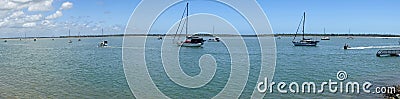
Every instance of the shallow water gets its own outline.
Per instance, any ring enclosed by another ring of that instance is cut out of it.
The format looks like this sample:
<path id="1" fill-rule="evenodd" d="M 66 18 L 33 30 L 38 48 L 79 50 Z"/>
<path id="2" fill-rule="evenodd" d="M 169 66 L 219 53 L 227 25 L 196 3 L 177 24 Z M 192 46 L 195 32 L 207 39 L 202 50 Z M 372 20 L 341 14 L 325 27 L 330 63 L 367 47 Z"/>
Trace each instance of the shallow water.
<path id="1" fill-rule="evenodd" d="M 26 40 L 10 40 L 0 43 L 0 98 L 114 98 L 133 98 L 133 97 L 125 78 L 122 62 L 122 38 L 118 37 L 104 38 L 108 40 L 110 47 L 98 48 L 97 43 L 103 38 L 84 38 L 79 42 L 75 39 L 71 39 L 74 43 L 67 43 L 68 39 L 39 39 L 35 43 L 32 39 Z M 277 62 L 273 81 L 278 82 L 322 82 L 330 79 L 337 80 L 336 73 L 340 70 L 347 71 L 348 77 L 345 81 L 354 81 L 363 82 L 368 81 L 377 86 L 381 86 L 399 84 L 400 73 L 396 71 L 400 70 L 399 57 L 376 57 L 375 54 L 379 49 L 397 46 L 399 39 L 393 38 L 388 39 L 374 38 L 361 38 L 349 39 L 333 37 L 328 41 L 321 41 L 317 47 L 294 47 L 291 43 L 292 38 L 288 37 L 282 37 L 282 39 L 276 39 L 277 53 Z M 214 78 L 205 86 L 198 88 L 186 88 L 176 84 L 168 78 L 162 66 L 160 55 L 160 47 L 163 42 L 151 37 L 147 39 L 146 49 L 146 56 L 148 68 L 153 81 L 164 94 L 172 98 L 178 98 L 183 97 L 190 98 L 209 98 L 213 97 L 221 91 L 228 80 L 231 67 L 229 52 L 221 42 L 206 42 L 203 48 L 182 48 L 179 56 L 181 65 L 186 65 L 181 67 L 187 75 L 194 76 L 200 73 L 200 69 L 198 66 L 198 59 L 204 54 L 209 54 L 213 56 L 217 62 L 217 69 Z M 249 51 L 250 63 L 250 72 L 247 84 L 240 97 L 248 99 L 251 95 L 257 82 L 260 66 L 260 52 L 257 39 L 249 37 L 245 39 Z M 359 94 L 333 93 L 326 92 L 322 94 L 291 94 L 269 93 L 264 97 L 299 98 L 313 97 L 316 98 L 347 98 L 351 97 L 364 98 L 379 98 L 384 96 L 377 94 L 367 94 L 363 93 Z M 343 50 L 342 46 L 346 43 L 357 49 L 351 50 Z"/>

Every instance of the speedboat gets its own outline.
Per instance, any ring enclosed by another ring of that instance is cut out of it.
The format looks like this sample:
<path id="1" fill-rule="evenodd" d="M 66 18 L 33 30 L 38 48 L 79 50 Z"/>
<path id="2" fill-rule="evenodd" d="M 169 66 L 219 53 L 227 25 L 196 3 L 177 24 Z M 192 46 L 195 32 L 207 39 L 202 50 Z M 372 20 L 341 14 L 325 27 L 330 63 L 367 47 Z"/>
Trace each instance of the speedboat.
<path id="1" fill-rule="evenodd" d="M 99 47 L 103 47 L 108 46 L 108 41 L 107 40 L 103 40 L 103 41 L 99 43 Z"/>
<path id="2" fill-rule="evenodd" d="M 346 50 L 349 48 L 352 48 L 347 44 L 345 44 L 343 48 Z"/>

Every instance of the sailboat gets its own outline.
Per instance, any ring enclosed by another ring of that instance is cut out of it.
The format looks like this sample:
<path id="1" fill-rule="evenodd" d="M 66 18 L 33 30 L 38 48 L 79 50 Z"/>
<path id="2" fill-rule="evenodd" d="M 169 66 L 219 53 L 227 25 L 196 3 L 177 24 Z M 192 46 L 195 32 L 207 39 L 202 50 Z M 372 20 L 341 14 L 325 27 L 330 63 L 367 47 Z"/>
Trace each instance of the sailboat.
<path id="1" fill-rule="evenodd" d="M 189 36 L 188 33 L 188 17 L 189 19 L 188 15 L 189 7 L 188 8 L 189 3 L 187 3 L 183 14 L 178 27 L 174 38 L 175 41 L 175 37 L 179 35 L 180 37 L 180 34 L 178 34 L 179 29 L 181 29 L 180 32 L 182 32 L 183 28 L 184 27 L 185 27 L 186 37 L 187 38 L 183 41 L 177 42 L 178 46 L 187 47 L 201 47 L 204 43 L 204 41 L 202 37 L 196 36 Z M 181 27 L 182 20 L 183 22 L 184 20 L 184 22 Z M 184 19 L 185 14 L 186 16 Z M 178 39 L 179 41 L 179 36 Z"/>
<path id="2" fill-rule="evenodd" d="M 330 37 L 328 36 L 325 36 L 320 39 L 322 40 L 330 40 Z M 324 34 L 326 35 L 325 28 L 324 29 Z"/>
<path id="3" fill-rule="evenodd" d="M 68 40 L 68 43 L 72 43 L 72 40 Z M 70 35 L 70 29 L 68 33 L 69 34 L 68 37 L 69 39 Z"/>
<path id="4" fill-rule="evenodd" d="M 99 44 L 99 45 L 97 46 L 102 47 L 108 46 L 108 41 L 106 40 L 102 40 Z M 103 28 L 102 31 L 102 35 L 100 36 L 103 36 Z"/>
<path id="5" fill-rule="evenodd" d="M 78 32 L 78 41 L 81 41 L 80 36 L 80 32 Z"/>
<path id="6" fill-rule="evenodd" d="M 348 37 L 346 38 L 348 39 L 355 39 L 351 36 L 350 36 Z M 348 34 L 350 35 L 351 32 L 349 28 Z"/>
<path id="7" fill-rule="evenodd" d="M 293 46 L 316 46 L 319 42 L 320 41 L 309 39 L 307 39 L 304 37 L 305 27 L 306 13 L 304 12 L 303 16 L 297 29 L 296 34 L 293 40 L 292 39 L 292 43 L 295 45 Z M 302 26 L 302 30 L 303 36 L 302 34 L 302 39 L 298 41 L 295 41 L 296 37 L 297 34 L 300 27 L 301 23 L 303 24 Z"/>
<path id="8" fill-rule="evenodd" d="M 213 36 L 214 38 L 209 39 L 208 42 L 220 42 L 220 38 L 215 36 Z M 213 29 L 212 32 L 214 35 L 214 30 L 215 30 L 213 25 Z"/>

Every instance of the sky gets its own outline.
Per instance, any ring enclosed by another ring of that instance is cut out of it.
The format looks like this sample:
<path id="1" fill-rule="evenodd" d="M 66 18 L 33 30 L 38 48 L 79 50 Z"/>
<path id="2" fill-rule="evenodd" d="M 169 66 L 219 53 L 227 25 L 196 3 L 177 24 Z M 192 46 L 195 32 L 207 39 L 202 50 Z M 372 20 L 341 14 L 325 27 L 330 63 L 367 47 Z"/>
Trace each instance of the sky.
<path id="1" fill-rule="evenodd" d="M 94 35 L 101 34 L 101 29 L 104 29 L 104 34 L 119 34 L 123 33 L 132 13 L 139 4 L 140 0 L 0 0 L 0 38 L 7 37 L 21 37 L 25 35 L 30 36 L 57 36 L 68 35 L 68 30 L 71 30 L 71 35 Z M 398 13 L 400 9 L 400 0 L 305 0 L 257 0 L 257 1 L 266 14 L 274 33 L 291 33 L 295 32 L 303 12 L 307 12 L 306 28 L 306 32 L 313 33 L 322 33 L 325 27 L 327 33 L 348 33 L 349 29 L 354 33 L 369 33 L 400 34 L 400 13 Z M 241 32 L 249 32 L 248 26 L 245 21 L 233 10 L 223 5 L 207 0 L 192 0 L 190 3 L 190 10 L 189 14 L 193 15 L 201 13 L 208 13 L 217 15 L 232 24 Z M 161 32 L 166 29 L 170 29 L 171 25 L 179 21 L 184 8 L 184 2 L 173 6 L 160 15 L 151 31 L 156 33 Z M 193 31 L 211 32 L 214 25 L 216 32 L 230 32 L 224 31 L 223 27 L 218 27 L 218 21 L 205 21 L 208 19 L 200 19 L 204 22 L 198 21 L 198 26 L 190 26 Z"/>

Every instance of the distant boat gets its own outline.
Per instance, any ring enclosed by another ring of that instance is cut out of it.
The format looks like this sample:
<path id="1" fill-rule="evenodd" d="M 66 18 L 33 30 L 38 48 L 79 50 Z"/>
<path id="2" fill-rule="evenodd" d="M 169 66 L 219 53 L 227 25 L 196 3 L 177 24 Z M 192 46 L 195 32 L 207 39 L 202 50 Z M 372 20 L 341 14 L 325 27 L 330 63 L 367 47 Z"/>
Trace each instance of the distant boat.
<path id="1" fill-rule="evenodd" d="M 400 50 L 379 50 L 376 54 L 377 57 L 388 56 L 400 56 Z"/>
<path id="2" fill-rule="evenodd" d="M 220 38 L 219 37 L 215 37 L 215 38 L 208 39 L 208 42 L 220 42 Z"/>
<path id="3" fill-rule="evenodd" d="M 108 41 L 106 40 L 102 40 L 104 41 L 100 42 L 99 47 L 103 47 L 108 46 Z"/>
<path id="4" fill-rule="evenodd" d="M 321 40 L 330 40 L 330 38 L 326 36 L 327 37 L 322 37 Z"/>
<path id="5" fill-rule="evenodd" d="M 70 29 L 68 32 L 68 39 L 70 36 Z M 72 40 L 68 40 L 68 43 L 72 43 Z"/>
<path id="6" fill-rule="evenodd" d="M 350 36 L 345 39 L 355 39 L 351 36 Z M 348 34 L 350 35 L 351 31 L 349 28 Z"/>
<path id="7" fill-rule="evenodd" d="M 292 43 L 295 45 L 293 46 L 316 46 L 319 42 L 320 41 L 309 39 L 307 39 L 304 37 L 305 27 L 306 13 L 304 12 L 303 16 L 297 29 L 296 34 L 293 40 L 292 39 Z M 302 26 L 302 30 L 303 36 L 302 34 L 302 39 L 298 41 L 295 41 L 296 37 L 297 34 L 300 27 L 301 23 L 303 24 Z"/>
<path id="8" fill-rule="evenodd" d="M 354 39 L 354 38 L 350 36 L 350 37 L 345 38 L 347 39 Z"/>
<path id="9" fill-rule="evenodd" d="M 208 39 L 208 42 L 220 42 L 220 38 L 219 37 L 216 37 Z M 214 31 L 215 30 L 213 25 L 213 32 L 211 33 L 215 34 Z"/>
<path id="10" fill-rule="evenodd" d="M 106 40 L 102 40 L 99 44 L 99 45 L 97 46 L 102 47 L 108 46 L 108 41 Z M 103 32 L 103 28 L 102 31 L 102 37 L 104 35 Z"/>
<path id="11" fill-rule="evenodd" d="M 184 14 L 186 14 L 186 18 L 185 19 L 182 15 L 182 20 L 181 18 L 180 23 L 176 32 L 174 39 L 175 41 L 175 37 L 179 35 L 180 36 L 178 33 L 179 29 L 183 29 L 183 27 L 187 27 L 185 29 L 186 35 L 187 35 L 185 40 L 183 41 L 177 42 L 178 46 L 187 47 L 201 47 L 203 45 L 204 41 L 202 37 L 196 36 L 192 35 L 194 36 L 188 36 L 188 17 L 189 19 L 188 14 L 189 8 L 188 8 L 189 3 L 187 3 L 184 11 Z M 186 24 L 183 24 L 181 27 L 181 24 L 183 20 L 184 20 Z M 179 36 L 178 39 L 179 41 Z M 183 26 L 184 25 L 186 26 Z"/>
<path id="12" fill-rule="evenodd" d="M 33 41 L 37 41 L 36 37 L 35 39 L 34 37 Z"/>
<path id="13" fill-rule="evenodd" d="M 163 39 L 162 36 L 157 36 L 159 37 L 156 39 L 161 40 Z"/>
<path id="14" fill-rule="evenodd" d="M 278 36 L 277 39 L 281 39 L 281 36 Z"/>
<path id="15" fill-rule="evenodd" d="M 7 42 L 7 40 L 4 40 L 4 42 Z"/>
<path id="16" fill-rule="evenodd" d="M 80 32 L 78 32 L 78 41 L 81 41 L 80 36 Z"/>
<path id="17" fill-rule="evenodd" d="M 330 40 L 330 37 L 329 36 L 325 36 L 320 39 L 322 40 Z M 325 27 L 324 30 L 324 34 L 326 35 L 325 31 Z"/>

